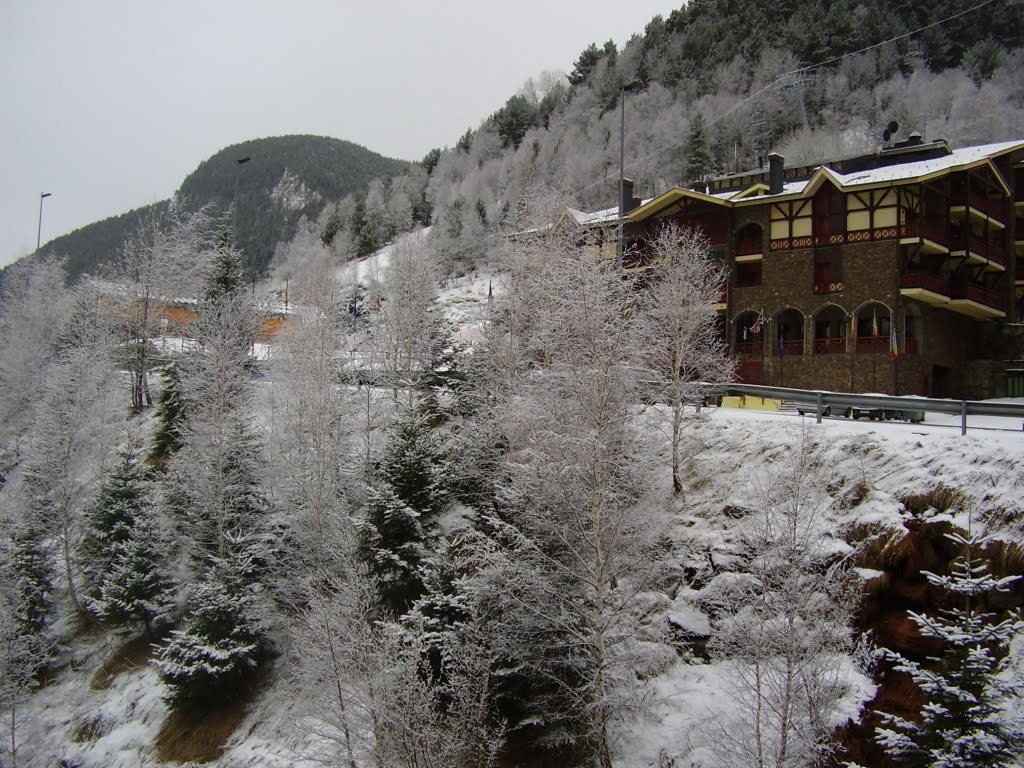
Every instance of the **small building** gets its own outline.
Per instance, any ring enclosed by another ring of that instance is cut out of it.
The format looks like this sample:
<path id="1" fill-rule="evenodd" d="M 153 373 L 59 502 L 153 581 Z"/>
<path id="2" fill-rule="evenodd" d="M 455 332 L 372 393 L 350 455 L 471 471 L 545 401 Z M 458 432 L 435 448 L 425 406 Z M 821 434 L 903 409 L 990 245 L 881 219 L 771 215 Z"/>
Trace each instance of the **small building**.
<path id="1" fill-rule="evenodd" d="M 944 141 L 925 142 L 916 133 L 907 140 L 869 154 L 800 167 L 787 167 L 781 155 L 769 155 L 767 168 L 708 179 L 686 188 L 674 188 L 644 202 L 633 199 L 632 182 L 624 190 L 625 269 L 644 268 L 646 239 L 666 220 L 701 228 L 711 240 L 713 257 L 725 259 L 731 277 L 721 305 L 721 331 L 738 360 L 739 376 L 746 382 L 790 387 L 963 398 L 999 397 L 1022 392 L 1024 337 L 1020 324 L 1024 315 L 1024 140 L 953 149 Z M 598 252 L 614 253 L 618 211 L 586 215 L 571 212 L 587 228 Z"/>

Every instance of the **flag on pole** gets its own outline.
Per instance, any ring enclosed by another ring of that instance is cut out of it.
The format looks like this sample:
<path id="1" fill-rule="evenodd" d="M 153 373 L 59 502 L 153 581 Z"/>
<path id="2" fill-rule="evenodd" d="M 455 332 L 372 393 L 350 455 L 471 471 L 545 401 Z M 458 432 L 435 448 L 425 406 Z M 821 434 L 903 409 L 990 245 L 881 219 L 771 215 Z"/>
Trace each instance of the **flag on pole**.
<path id="1" fill-rule="evenodd" d="M 856 317 L 855 314 L 851 313 L 850 318 L 850 327 L 849 332 L 851 339 L 855 339 L 857 335 Z"/>
<path id="2" fill-rule="evenodd" d="M 877 309 L 873 307 L 872 325 L 871 334 L 876 337 L 879 336 L 879 330 L 877 313 Z"/>
<path id="3" fill-rule="evenodd" d="M 755 321 L 750 328 L 751 332 L 756 334 L 760 332 L 764 324 L 766 319 L 762 308 L 758 316 Z"/>
<path id="4" fill-rule="evenodd" d="M 892 327 L 890 337 L 890 348 L 891 356 L 893 360 L 897 359 L 899 354 L 898 345 L 898 341 L 896 332 L 895 327 Z"/>

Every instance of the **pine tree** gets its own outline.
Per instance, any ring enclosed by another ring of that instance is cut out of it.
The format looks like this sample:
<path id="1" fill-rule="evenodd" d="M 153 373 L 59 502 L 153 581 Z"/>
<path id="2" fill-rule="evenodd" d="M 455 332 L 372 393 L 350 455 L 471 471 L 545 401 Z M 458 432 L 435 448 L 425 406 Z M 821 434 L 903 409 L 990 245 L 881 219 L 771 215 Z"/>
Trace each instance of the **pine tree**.
<path id="1" fill-rule="evenodd" d="M 167 644 L 161 648 L 154 663 L 162 679 L 169 689 L 166 699 L 171 708 L 181 710 L 202 710 L 229 696 L 246 674 L 256 667 L 264 648 L 263 630 L 256 618 L 256 590 L 243 573 L 247 569 L 229 561 L 213 559 L 206 577 L 192 587 L 190 595 L 190 613 L 184 629 L 173 631 Z"/>
<path id="2" fill-rule="evenodd" d="M 132 441 L 119 452 L 120 461 L 110 477 L 105 481 L 92 505 L 85 512 L 85 532 L 80 546 L 83 569 L 90 586 L 89 607 L 98 617 L 123 625 L 144 624 L 147 635 L 152 635 L 154 629 L 169 620 L 174 608 L 173 584 L 164 567 L 169 549 L 153 516 L 145 468 L 140 460 L 140 447 Z"/>
<path id="3" fill-rule="evenodd" d="M 1018 614 L 998 620 L 997 614 L 980 611 L 987 597 L 1006 590 L 1019 576 L 997 578 L 990 574 L 988 564 L 974 553 L 987 540 L 983 537 L 953 533 L 946 536 L 965 548 L 965 554 L 954 562 L 947 577 L 923 571 L 928 581 L 962 602 L 962 606 L 940 610 L 938 616 L 909 612 L 923 637 L 938 639 L 945 645 L 941 655 L 920 663 L 887 649 L 884 653 L 897 670 L 909 674 L 929 700 L 922 708 L 920 723 L 883 713 L 889 728 L 878 728 L 877 741 L 903 765 L 948 768 L 955 766 L 1006 766 L 1024 751 L 1024 713 L 1021 706 L 1024 695 L 1024 681 L 1001 674 L 1006 667 L 1006 654 L 1014 637 L 1024 630 L 1024 623 Z"/>
<path id="4" fill-rule="evenodd" d="M 83 572 L 87 580 L 88 592 L 95 598 L 111 574 L 117 556 L 117 548 L 129 539 L 137 520 L 148 506 L 145 471 L 140 461 L 138 444 L 130 443 L 118 451 L 119 461 L 108 478 L 103 482 L 96 497 L 83 513 L 83 536 L 79 546 Z"/>
<path id="5" fill-rule="evenodd" d="M 187 412 L 182 389 L 180 374 L 177 366 L 172 364 L 164 368 L 164 385 L 159 395 L 155 414 L 157 425 L 149 458 L 150 463 L 162 469 L 170 457 L 181 448 L 183 440 L 183 432 Z"/>
<path id="6" fill-rule="evenodd" d="M 446 505 L 447 496 L 442 459 L 425 417 L 416 406 L 412 406 L 401 416 L 391 432 L 389 447 L 381 465 L 378 485 L 371 489 L 367 517 L 360 527 L 360 554 L 375 579 L 382 604 L 402 614 L 424 590 L 422 567 L 427 554 L 425 545 L 430 524 Z"/>
<path id="7" fill-rule="evenodd" d="M 152 636 L 156 630 L 170 622 L 175 610 L 174 582 L 166 572 L 165 565 L 169 547 L 150 509 L 137 517 L 128 538 L 114 547 L 115 555 L 111 570 L 94 605 L 102 618 L 124 625 L 143 624 L 147 636 Z"/>
<path id="8" fill-rule="evenodd" d="M 685 172 L 686 179 L 692 181 L 699 181 L 704 179 L 714 172 L 714 160 L 712 156 L 706 131 L 706 124 L 703 115 L 698 112 L 694 116 L 691 122 L 687 146 L 688 157 Z"/>
<path id="9" fill-rule="evenodd" d="M 230 232 L 225 228 L 217 237 L 216 248 L 210 273 L 208 274 L 203 298 L 208 303 L 214 303 L 223 298 L 237 293 L 243 288 L 243 268 L 241 259 L 238 252 L 232 245 Z"/>

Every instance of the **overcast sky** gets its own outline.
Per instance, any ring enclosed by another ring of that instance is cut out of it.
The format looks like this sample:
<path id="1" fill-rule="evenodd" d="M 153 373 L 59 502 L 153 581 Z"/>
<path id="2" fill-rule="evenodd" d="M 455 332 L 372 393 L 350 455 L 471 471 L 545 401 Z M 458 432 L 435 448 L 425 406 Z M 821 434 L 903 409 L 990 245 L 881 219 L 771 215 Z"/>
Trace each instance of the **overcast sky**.
<path id="1" fill-rule="evenodd" d="M 91 222 L 169 197 L 198 163 L 224 147 L 243 140 L 294 133 L 321 134 L 349 140 L 388 156 L 417 161 L 432 147 L 448 145 L 495 110 L 529 78 L 549 69 L 569 70 L 582 48 L 612 38 L 620 47 L 656 14 L 667 15 L 681 0 L 520 0 L 498 4 L 481 0 L 285 1 L 225 0 L 142 2 L 135 0 L 0 0 L 0 266 L 35 250 L 40 194 L 49 191 L 41 216 L 43 242 Z"/>

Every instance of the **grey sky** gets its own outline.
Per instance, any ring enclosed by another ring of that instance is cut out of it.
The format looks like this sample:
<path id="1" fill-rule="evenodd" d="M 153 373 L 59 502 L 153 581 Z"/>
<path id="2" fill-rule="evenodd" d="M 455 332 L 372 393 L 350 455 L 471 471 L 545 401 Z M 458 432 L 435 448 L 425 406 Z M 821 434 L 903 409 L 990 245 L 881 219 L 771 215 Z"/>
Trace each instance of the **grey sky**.
<path id="1" fill-rule="evenodd" d="M 394 158 L 419 159 L 432 147 L 448 145 L 496 109 L 529 78 L 548 68 L 568 71 L 579 52 L 590 43 L 614 39 L 620 46 L 657 14 L 667 15 L 680 0 L 519 0 L 507 3 L 461 0 L 394 0 L 390 2 L 222 0 L 147 2 L 143 0 L 0 0 L 0 266 L 34 250 L 40 193 L 51 192 L 43 211 L 43 242 L 91 222 L 170 196 L 199 162 L 225 146 L 248 139 L 293 133 L 312 133 L 347 139 Z"/>

